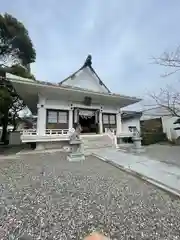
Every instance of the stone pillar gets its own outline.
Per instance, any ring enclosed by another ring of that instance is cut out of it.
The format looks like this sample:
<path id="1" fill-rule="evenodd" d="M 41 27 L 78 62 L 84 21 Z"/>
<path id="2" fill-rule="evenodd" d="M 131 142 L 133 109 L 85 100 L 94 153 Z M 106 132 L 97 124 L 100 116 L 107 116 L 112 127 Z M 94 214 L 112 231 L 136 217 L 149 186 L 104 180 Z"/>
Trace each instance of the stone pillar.
<path id="1" fill-rule="evenodd" d="M 120 109 L 116 115 L 116 134 L 117 136 L 121 134 L 122 132 L 122 127 L 121 116 L 121 112 Z"/>
<path id="2" fill-rule="evenodd" d="M 46 125 L 46 113 L 45 102 L 45 98 L 39 96 L 39 104 L 37 104 L 38 113 L 37 114 L 37 134 L 43 136 L 41 135 L 45 135 Z"/>
<path id="3" fill-rule="evenodd" d="M 100 110 L 99 115 L 99 133 L 102 134 L 103 132 L 103 125 L 102 114 L 102 110 Z"/>
<path id="4" fill-rule="evenodd" d="M 142 146 L 141 142 L 142 138 L 138 136 L 134 136 L 136 137 L 133 137 L 134 149 L 136 153 L 140 153 L 145 151 L 145 150 Z"/>
<path id="5" fill-rule="evenodd" d="M 71 129 L 73 128 L 73 109 L 70 109 L 69 112 L 69 121 L 68 128 Z"/>

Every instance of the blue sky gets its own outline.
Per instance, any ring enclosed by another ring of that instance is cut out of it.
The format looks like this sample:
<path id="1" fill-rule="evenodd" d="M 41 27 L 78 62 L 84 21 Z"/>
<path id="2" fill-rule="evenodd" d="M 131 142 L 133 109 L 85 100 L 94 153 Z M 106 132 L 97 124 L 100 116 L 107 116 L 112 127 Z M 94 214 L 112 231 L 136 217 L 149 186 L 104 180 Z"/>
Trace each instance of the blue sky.
<path id="1" fill-rule="evenodd" d="M 56 82 L 60 81 L 81 66 L 89 53 L 92 55 L 93 66 L 103 81 L 112 91 L 128 95 L 145 96 L 146 92 L 152 90 L 157 89 L 171 81 L 175 81 L 178 77 L 177 75 L 166 79 L 159 77 L 165 71 L 162 67 L 152 64 L 152 56 L 159 56 L 165 51 L 173 51 L 180 43 L 180 33 L 179 29 L 180 15 L 180 0 L 86 0 L 18 0 L 14 1 L 10 0 L 6 0 L 1 3 L 1 12 L 7 12 L 13 15 L 23 22 L 28 30 L 37 52 L 37 57 L 36 62 L 32 66 L 32 71 L 38 80 L 42 80 Z"/>

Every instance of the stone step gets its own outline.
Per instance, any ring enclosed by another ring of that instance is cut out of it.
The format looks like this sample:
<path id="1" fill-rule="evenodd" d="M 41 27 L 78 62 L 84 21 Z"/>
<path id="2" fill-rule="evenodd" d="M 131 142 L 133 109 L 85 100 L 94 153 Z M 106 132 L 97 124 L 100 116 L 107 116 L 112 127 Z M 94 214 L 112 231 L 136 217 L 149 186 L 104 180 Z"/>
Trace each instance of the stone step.
<path id="1" fill-rule="evenodd" d="M 114 146 L 110 145 L 104 145 L 98 146 L 95 145 L 91 146 L 84 146 L 84 149 L 93 149 L 106 148 L 110 148 Z"/>
<path id="2" fill-rule="evenodd" d="M 90 135 L 92 136 L 85 136 L 81 138 L 83 143 L 83 146 L 85 151 L 87 150 L 103 148 L 111 148 L 113 147 L 112 140 L 113 139 L 111 139 L 106 135 L 96 136 L 98 135 L 94 136 Z"/>

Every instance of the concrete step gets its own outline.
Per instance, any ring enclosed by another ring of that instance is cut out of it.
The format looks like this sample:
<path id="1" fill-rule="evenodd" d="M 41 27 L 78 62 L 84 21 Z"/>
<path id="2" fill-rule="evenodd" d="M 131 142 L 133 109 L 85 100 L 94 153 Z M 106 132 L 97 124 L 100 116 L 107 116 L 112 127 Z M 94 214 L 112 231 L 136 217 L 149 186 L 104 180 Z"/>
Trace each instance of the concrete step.
<path id="1" fill-rule="evenodd" d="M 91 146 L 84 146 L 85 151 L 87 149 L 93 149 L 106 148 L 111 148 L 114 146 L 110 145 L 102 145 L 100 146 L 95 145 Z"/>

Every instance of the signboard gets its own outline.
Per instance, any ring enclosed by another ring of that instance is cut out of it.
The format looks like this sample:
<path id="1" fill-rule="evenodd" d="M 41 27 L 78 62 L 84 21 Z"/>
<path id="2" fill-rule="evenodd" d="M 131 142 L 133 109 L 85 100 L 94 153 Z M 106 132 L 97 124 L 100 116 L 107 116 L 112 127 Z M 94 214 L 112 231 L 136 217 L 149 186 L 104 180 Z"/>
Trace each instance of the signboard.
<path id="1" fill-rule="evenodd" d="M 91 117 L 95 115 L 95 112 L 90 110 L 79 110 L 79 115 L 82 116 Z"/>

